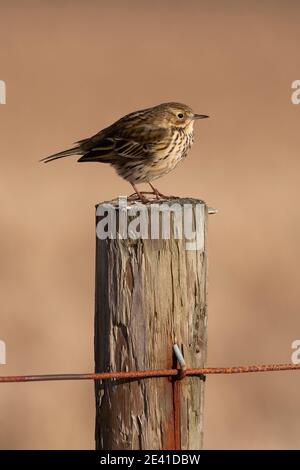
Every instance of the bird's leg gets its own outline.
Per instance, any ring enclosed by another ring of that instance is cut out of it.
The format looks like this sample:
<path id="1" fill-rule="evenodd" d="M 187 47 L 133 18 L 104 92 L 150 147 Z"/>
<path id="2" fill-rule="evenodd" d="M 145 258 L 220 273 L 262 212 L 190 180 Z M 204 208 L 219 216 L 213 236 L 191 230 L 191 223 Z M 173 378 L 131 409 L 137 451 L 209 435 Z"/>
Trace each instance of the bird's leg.
<path id="1" fill-rule="evenodd" d="M 142 202 L 145 203 L 149 202 L 149 199 L 148 199 L 139 191 L 134 183 L 130 183 L 132 186 L 135 192 L 135 193 Z"/>
<path id="2" fill-rule="evenodd" d="M 169 199 L 169 196 L 167 196 L 161 193 L 149 182 L 148 183 L 152 189 L 154 194 L 156 195 L 156 199 L 161 199 L 161 198 L 165 199 Z"/>

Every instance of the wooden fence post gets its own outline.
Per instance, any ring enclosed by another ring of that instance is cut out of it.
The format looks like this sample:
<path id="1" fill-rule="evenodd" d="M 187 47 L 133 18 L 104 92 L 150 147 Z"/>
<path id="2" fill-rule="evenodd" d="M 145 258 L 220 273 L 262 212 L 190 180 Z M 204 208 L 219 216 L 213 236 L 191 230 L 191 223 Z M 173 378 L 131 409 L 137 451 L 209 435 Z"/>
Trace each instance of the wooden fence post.
<path id="1" fill-rule="evenodd" d="M 207 260 L 206 243 L 207 207 L 203 201 L 192 199 L 173 199 L 166 202 L 159 202 L 156 206 L 160 211 L 159 219 L 154 219 L 152 204 L 143 205 L 131 202 L 122 206 L 117 200 L 97 205 L 96 279 L 95 334 L 95 372 L 116 371 L 134 371 L 178 367 L 174 361 L 173 346 L 176 342 L 183 354 L 188 368 L 205 366 L 207 343 L 206 280 Z M 97 381 L 95 386 L 96 398 L 96 448 L 110 450 L 141 449 L 201 449 L 203 440 L 203 415 L 204 381 L 199 377 L 186 377 L 180 381 L 168 377 L 138 379 Z M 125 236 L 124 223 L 130 234 L 134 228 L 143 232 L 141 226 L 148 219 L 149 224 L 147 230 L 149 238 L 133 239 Z M 184 235 L 178 239 L 188 224 L 190 215 L 197 232 L 197 246 Z M 167 233 L 156 232 L 155 221 L 159 220 L 161 229 L 171 211 L 171 232 L 169 240 Z M 144 215 L 137 225 L 136 216 L 131 213 L 134 207 L 140 207 Z M 104 238 L 103 233 L 104 226 L 115 238 Z M 113 235 L 115 225 L 118 234 Z"/>

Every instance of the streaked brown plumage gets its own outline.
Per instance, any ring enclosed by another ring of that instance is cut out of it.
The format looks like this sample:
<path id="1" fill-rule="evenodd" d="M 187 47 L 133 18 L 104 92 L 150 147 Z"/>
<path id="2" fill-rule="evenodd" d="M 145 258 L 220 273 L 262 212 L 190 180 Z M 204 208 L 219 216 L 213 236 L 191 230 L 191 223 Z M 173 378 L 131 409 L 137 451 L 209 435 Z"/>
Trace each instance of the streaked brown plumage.
<path id="1" fill-rule="evenodd" d="M 79 141 L 75 147 L 55 154 L 45 158 L 41 161 L 47 162 L 68 156 L 81 155 L 78 162 L 98 162 L 109 163 L 114 167 L 118 174 L 130 183 L 141 200 L 147 202 L 147 198 L 136 188 L 136 184 L 145 182 L 149 183 L 157 198 L 164 196 L 151 185 L 152 181 L 170 172 L 187 154 L 193 142 L 193 128 L 194 120 L 208 117 L 208 116 L 195 114 L 190 107 L 183 104 L 173 102 L 171 103 L 164 103 L 157 106 L 128 114 L 90 138 Z"/>

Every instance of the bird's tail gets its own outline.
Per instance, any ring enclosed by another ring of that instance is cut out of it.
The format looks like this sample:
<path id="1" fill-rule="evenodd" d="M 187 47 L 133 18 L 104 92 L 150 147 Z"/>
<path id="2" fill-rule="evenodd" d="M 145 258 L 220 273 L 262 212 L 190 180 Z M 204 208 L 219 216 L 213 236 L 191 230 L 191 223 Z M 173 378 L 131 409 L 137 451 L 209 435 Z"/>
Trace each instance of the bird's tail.
<path id="1" fill-rule="evenodd" d="M 82 154 L 82 152 L 79 145 L 70 149 L 63 151 L 57 153 L 44 158 L 39 161 L 46 163 L 58 159 L 63 158 L 69 156 L 73 156 Z"/>

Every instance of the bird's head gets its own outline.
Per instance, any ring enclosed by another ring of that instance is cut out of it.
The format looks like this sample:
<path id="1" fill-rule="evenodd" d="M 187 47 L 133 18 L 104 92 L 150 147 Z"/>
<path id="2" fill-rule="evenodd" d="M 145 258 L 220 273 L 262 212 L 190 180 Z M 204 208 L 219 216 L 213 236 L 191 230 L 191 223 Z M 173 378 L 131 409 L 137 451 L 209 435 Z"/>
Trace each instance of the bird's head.
<path id="1" fill-rule="evenodd" d="M 167 127 L 168 126 L 182 128 L 193 127 L 194 121 L 200 119 L 208 118 L 210 116 L 194 113 L 193 111 L 189 106 L 179 103 L 172 102 L 170 103 L 164 103 L 158 106 L 157 105 L 157 110 L 161 112 L 162 117 Z"/>

